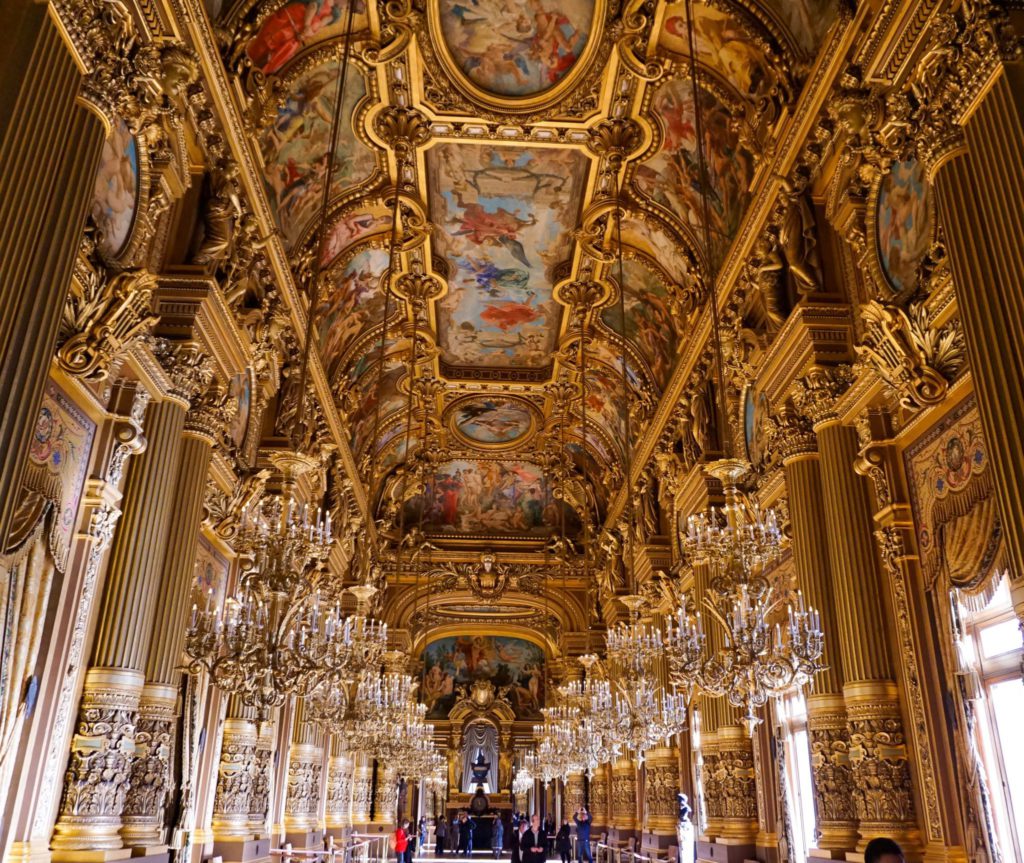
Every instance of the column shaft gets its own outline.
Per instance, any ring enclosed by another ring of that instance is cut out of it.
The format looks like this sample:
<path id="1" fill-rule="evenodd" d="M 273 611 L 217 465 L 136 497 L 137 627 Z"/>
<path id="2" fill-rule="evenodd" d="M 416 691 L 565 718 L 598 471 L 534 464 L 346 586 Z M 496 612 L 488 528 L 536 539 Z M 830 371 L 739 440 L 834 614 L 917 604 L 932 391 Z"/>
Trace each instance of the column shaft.
<path id="1" fill-rule="evenodd" d="M 819 458 L 816 452 L 800 452 L 783 460 L 793 535 L 792 548 L 800 586 L 809 605 L 819 610 L 826 641 L 821 661 L 828 667 L 815 677 L 813 688 L 808 694 L 808 731 L 811 745 L 812 771 L 819 837 L 816 844 L 819 849 L 841 852 L 855 848 L 857 838 L 845 703 L 842 695 L 843 678 L 838 637 L 838 629 L 830 563 L 827 530 L 822 504 L 823 497 Z"/>
<path id="2" fill-rule="evenodd" d="M 125 505 L 113 544 L 92 657 L 92 667 L 87 675 L 79 713 L 79 724 L 65 781 L 64 797 L 52 845 L 57 859 L 77 859 L 77 852 L 115 850 L 122 847 L 119 831 L 129 783 L 131 760 L 135 750 L 139 700 L 142 690 L 147 656 L 178 469 L 185 410 L 180 402 L 169 400 L 149 406 L 145 427 L 148 443 L 146 451 L 131 462 L 126 482 Z"/>
<path id="3" fill-rule="evenodd" d="M 127 845 L 152 846 L 164 841 L 164 812 L 172 780 L 170 759 L 188 613 L 192 599 L 197 538 L 202 517 L 202 503 L 212 451 L 212 441 L 207 437 L 187 432 L 182 442 L 176 493 L 172 503 L 169 528 L 146 667 L 146 683 L 141 697 L 136 737 L 136 750 L 123 817 L 122 837 Z"/>
<path id="4" fill-rule="evenodd" d="M 840 656 L 843 670 L 852 795 L 862 847 L 871 837 L 888 834 L 912 849 L 919 843 L 911 792 L 911 782 L 897 689 L 893 680 L 888 645 L 889 624 L 881 591 L 880 573 L 875 553 L 873 508 L 868 480 L 855 474 L 853 466 L 859 450 L 856 432 L 831 418 L 815 425 L 821 456 L 823 502 L 828 530 Z"/>
<path id="5" fill-rule="evenodd" d="M 982 424 L 998 489 L 1002 531 L 1012 564 L 1011 571 L 1016 582 L 1024 578 L 1024 453 L 1019 445 L 1024 431 L 1024 357 L 1020 348 L 1024 334 L 1024 244 L 1024 199 L 1019 190 L 1024 187 L 1024 73 L 1018 63 L 1006 66 L 964 126 L 968 153 L 945 161 L 934 174 L 938 210 L 949 252 L 954 282 Z"/>
<path id="6" fill-rule="evenodd" d="M 4 57 L 0 119 L 0 282 L 0 399 L 5 408 L 0 417 L 0 539 L 6 538 L 12 515 L 20 497 L 18 490 L 59 327 L 73 267 L 95 181 L 105 130 L 98 116 L 76 101 L 82 77 L 45 3 L 19 5 L 17 17 L 0 37 L 0 49 Z"/>

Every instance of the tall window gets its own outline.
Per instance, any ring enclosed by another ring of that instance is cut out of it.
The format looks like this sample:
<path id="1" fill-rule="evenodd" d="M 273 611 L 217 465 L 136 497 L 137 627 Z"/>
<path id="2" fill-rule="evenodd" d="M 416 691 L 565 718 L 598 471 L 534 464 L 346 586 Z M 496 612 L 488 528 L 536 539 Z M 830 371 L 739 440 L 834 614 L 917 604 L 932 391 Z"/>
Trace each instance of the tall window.
<path id="1" fill-rule="evenodd" d="M 809 849 L 814 845 L 816 827 L 814 801 L 814 788 L 811 770 L 806 701 L 802 691 L 796 691 L 784 697 L 777 702 L 781 733 L 780 743 L 784 748 L 786 780 L 786 804 L 791 822 L 794 845 L 792 859 L 801 860 L 807 859 Z"/>
<path id="2" fill-rule="evenodd" d="M 1021 679 L 1024 648 L 1018 623 L 1013 611 L 1007 581 L 1005 577 L 997 592 L 981 611 L 963 612 L 963 637 L 960 644 L 961 660 L 977 676 L 975 740 L 984 765 L 992 804 L 995 837 L 1004 860 L 1024 860 L 1024 755 L 1024 736 L 1020 732 L 1024 708 L 1024 686 Z"/>

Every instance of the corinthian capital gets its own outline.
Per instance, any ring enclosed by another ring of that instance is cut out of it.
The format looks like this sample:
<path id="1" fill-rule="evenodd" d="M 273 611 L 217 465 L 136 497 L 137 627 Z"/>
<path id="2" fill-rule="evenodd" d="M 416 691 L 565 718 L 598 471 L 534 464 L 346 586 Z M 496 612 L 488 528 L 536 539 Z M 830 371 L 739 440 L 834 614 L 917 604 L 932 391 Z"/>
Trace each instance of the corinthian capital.
<path id="1" fill-rule="evenodd" d="M 200 345 L 194 341 L 176 342 L 162 339 L 157 343 L 156 356 L 171 382 L 170 395 L 189 405 L 196 396 L 211 383 L 213 376 L 213 369 L 211 360 L 201 349 Z"/>
<path id="2" fill-rule="evenodd" d="M 771 417 L 768 422 L 769 438 L 769 448 L 779 455 L 783 462 L 799 456 L 811 454 L 817 452 L 817 439 L 813 429 L 812 419 L 796 410 L 792 405 L 785 405 L 776 417 Z"/>
<path id="3" fill-rule="evenodd" d="M 816 425 L 836 418 L 836 404 L 852 383 L 854 377 L 851 368 L 847 365 L 815 366 L 802 378 L 796 382 L 794 400 L 796 407 Z"/>

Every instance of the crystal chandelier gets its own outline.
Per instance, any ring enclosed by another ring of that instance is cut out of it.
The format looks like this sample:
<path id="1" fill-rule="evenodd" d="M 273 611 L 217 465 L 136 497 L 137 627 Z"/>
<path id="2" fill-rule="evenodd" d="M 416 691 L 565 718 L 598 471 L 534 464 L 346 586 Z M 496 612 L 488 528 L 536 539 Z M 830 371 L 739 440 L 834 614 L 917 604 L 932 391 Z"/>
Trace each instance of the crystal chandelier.
<path id="1" fill-rule="evenodd" d="M 204 599 L 203 607 L 194 604 L 186 637 L 186 651 L 192 661 L 189 670 L 207 669 L 215 686 L 239 695 L 245 703 L 263 710 L 282 704 L 289 695 L 306 695 L 320 683 L 329 660 L 339 652 L 346 628 L 338 604 L 323 609 L 319 587 L 333 540 L 329 513 L 311 517 L 309 507 L 296 505 L 293 497 L 294 477 L 312 465 L 310 459 L 295 453 L 282 454 L 277 463 L 285 472 L 284 493 L 265 496 L 252 511 L 244 508 L 236 544 L 243 571 L 236 592 L 220 606 L 210 592 Z"/>
<path id="2" fill-rule="evenodd" d="M 570 681 L 558 690 L 565 703 L 575 709 L 578 719 L 575 729 L 575 749 L 579 761 L 588 775 L 600 765 L 613 761 L 619 754 L 619 746 L 614 719 L 614 700 L 610 682 L 597 677 L 598 657 L 592 653 L 578 658 L 585 671 L 584 679 Z"/>
<path id="3" fill-rule="evenodd" d="M 562 777 L 570 773 L 579 773 L 585 769 L 576 746 L 577 742 L 577 732 L 580 722 L 579 710 L 575 707 L 564 703 L 540 709 L 544 717 L 544 724 L 534 726 L 534 734 L 537 741 L 537 754 L 540 776 L 546 781 Z"/>
<path id="4" fill-rule="evenodd" d="M 516 797 L 525 797 L 534 787 L 538 773 L 537 764 L 537 755 L 531 751 L 522 754 L 519 766 L 515 772 L 511 790 Z"/>
<path id="5" fill-rule="evenodd" d="M 630 595 L 620 599 L 629 611 L 629 620 L 618 624 L 606 633 L 606 649 L 614 685 L 611 692 L 610 716 L 604 720 L 610 727 L 608 733 L 619 749 L 629 750 L 640 762 L 648 750 L 664 744 L 670 737 L 686 729 L 686 704 L 682 695 L 666 692 L 657 679 L 657 670 L 665 655 L 665 644 L 660 630 L 641 621 L 640 610 L 644 602 L 641 596 Z"/>
<path id="6" fill-rule="evenodd" d="M 806 608 L 801 593 L 797 592 L 795 608 L 791 603 L 783 617 L 785 597 L 768 571 L 780 554 L 782 536 L 775 513 L 744 500 L 736 485 L 747 469 L 739 460 L 722 460 L 709 467 L 709 472 L 722 481 L 727 501 L 721 509 L 689 519 L 680 537 L 687 558 L 694 564 L 709 567 L 708 589 L 701 602 L 722 636 L 722 646 L 710 653 L 700 610 L 691 613 L 681 606 L 670 623 L 666 638 L 671 676 L 676 685 L 718 696 L 725 696 L 733 706 L 744 709 L 743 721 L 750 735 L 761 721 L 754 712 L 772 698 L 806 684 L 821 667 L 823 640 L 818 611 Z"/>

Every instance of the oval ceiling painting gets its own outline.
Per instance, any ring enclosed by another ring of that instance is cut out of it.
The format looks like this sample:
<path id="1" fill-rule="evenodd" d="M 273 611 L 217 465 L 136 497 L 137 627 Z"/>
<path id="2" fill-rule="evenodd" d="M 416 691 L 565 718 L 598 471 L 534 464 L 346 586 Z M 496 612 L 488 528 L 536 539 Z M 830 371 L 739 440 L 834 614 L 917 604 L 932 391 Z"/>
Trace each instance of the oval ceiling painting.
<path id="1" fill-rule="evenodd" d="M 535 422 L 534 412 L 528 403 L 516 398 L 497 396 L 475 396 L 459 401 L 452 407 L 449 420 L 451 429 L 468 443 L 489 448 L 506 446 L 519 443 L 533 430 Z"/>
<path id="2" fill-rule="evenodd" d="M 918 266 L 930 247 L 932 232 L 932 223 L 927 182 L 919 162 L 911 160 L 903 162 L 895 161 L 881 183 L 877 206 L 877 236 L 880 261 L 886 277 L 897 292 L 902 292 L 916 287 Z"/>
<path id="3" fill-rule="evenodd" d="M 117 118 L 104 144 L 100 164 L 95 181 L 95 190 L 91 208 L 91 215 L 99 235 L 99 246 L 102 253 L 109 257 L 116 257 L 124 250 L 130 235 L 136 208 L 140 174 L 138 148 L 136 140 L 123 120 Z"/>
<path id="4" fill-rule="evenodd" d="M 524 97 L 541 93 L 561 82 L 575 65 L 586 47 L 592 31 L 595 3 L 588 0 L 438 0 L 439 20 L 445 43 L 456 65 L 478 87 L 497 96 Z"/>

